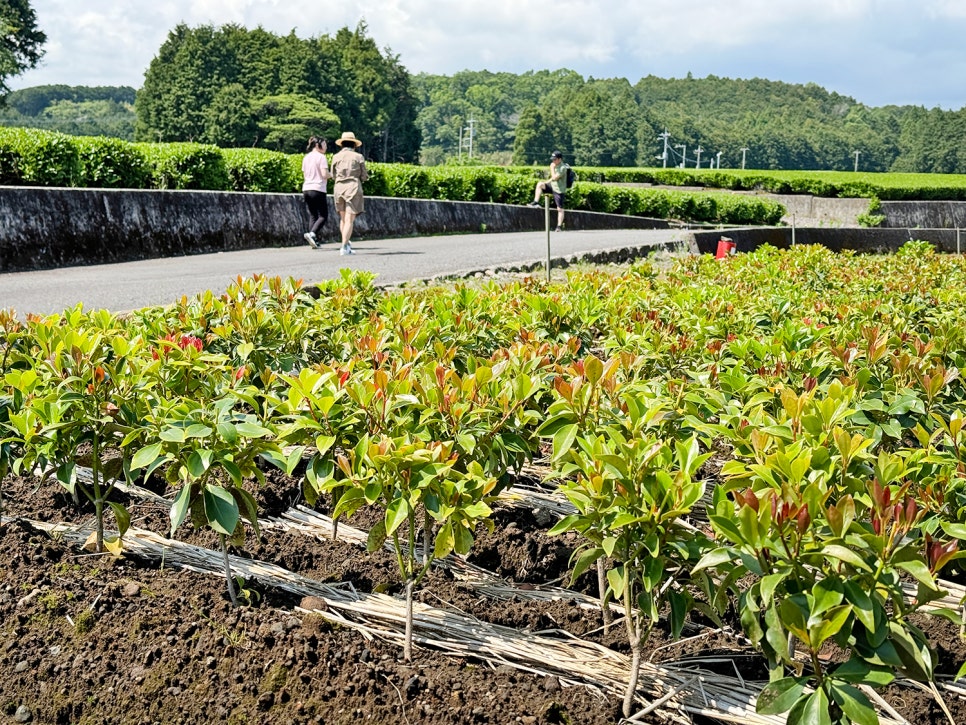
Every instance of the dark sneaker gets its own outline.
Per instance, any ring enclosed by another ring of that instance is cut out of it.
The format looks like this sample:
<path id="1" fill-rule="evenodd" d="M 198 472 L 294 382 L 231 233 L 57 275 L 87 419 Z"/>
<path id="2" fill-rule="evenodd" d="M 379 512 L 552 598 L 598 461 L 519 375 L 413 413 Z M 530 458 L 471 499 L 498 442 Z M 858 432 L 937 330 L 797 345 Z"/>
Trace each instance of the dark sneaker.
<path id="1" fill-rule="evenodd" d="M 560 232 L 564 229 L 561 228 L 563 227 L 557 226 L 554 231 L 556 232 Z"/>
<path id="2" fill-rule="evenodd" d="M 541 206 L 540 202 L 536 201 L 535 201 L 528 203 L 528 206 L 533 207 L 537 207 Z"/>

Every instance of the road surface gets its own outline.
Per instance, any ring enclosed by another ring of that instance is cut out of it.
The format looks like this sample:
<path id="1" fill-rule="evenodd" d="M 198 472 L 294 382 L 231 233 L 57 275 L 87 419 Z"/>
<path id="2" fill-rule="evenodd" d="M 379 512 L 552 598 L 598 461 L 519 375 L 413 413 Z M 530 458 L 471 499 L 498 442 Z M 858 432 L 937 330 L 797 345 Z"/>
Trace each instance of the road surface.
<path id="1" fill-rule="evenodd" d="M 55 314 L 81 303 L 85 309 L 106 309 L 119 312 L 146 306 L 172 303 L 183 295 L 191 296 L 209 289 L 219 294 L 238 276 L 263 275 L 300 278 L 307 284 L 338 277 L 342 268 L 372 271 L 379 285 L 395 285 L 411 280 L 453 275 L 496 267 L 508 267 L 547 259 L 547 234 L 542 232 L 454 235 L 353 241 L 354 256 L 340 256 L 338 244 L 326 244 L 316 251 L 308 246 L 273 248 L 157 259 L 117 264 L 72 267 L 40 271 L 0 274 L 0 309 L 14 309 L 21 319 L 28 313 Z M 668 243 L 681 238 L 680 230 L 596 230 L 553 233 L 551 237 L 551 257 L 565 257 L 580 253 Z"/>

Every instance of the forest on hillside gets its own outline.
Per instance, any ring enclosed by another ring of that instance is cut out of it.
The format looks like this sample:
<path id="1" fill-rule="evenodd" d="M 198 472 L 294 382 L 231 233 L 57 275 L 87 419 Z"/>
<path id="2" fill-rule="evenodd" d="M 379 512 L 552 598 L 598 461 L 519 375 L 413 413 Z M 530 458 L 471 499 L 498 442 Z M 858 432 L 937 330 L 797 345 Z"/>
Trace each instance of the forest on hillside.
<path id="1" fill-rule="evenodd" d="M 149 66 L 141 89 L 43 86 L 10 92 L 0 110 L 0 125 L 41 127 L 77 135 L 102 135 L 142 141 L 195 141 L 227 147 L 262 147 L 293 153 L 301 149 L 308 134 L 334 137 L 348 129 L 366 141 L 365 151 L 371 159 L 388 162 L 546 164 L 552 150 L 559 149 L 577 166 L 670 166 L 734 168 L 966 173 L 966 148 L 960 143 L 966 126 L 966 107 L 955 112 L 914 106 L 871 107 L 813 84 L 791 84 L 764 79 L 694 78 L 593 79 L 565 69 L 513 73 L 466 70 L 451 76 L 409 73 L 395 54 L 379 48 L 364 25 L 309 39 L 232 25 L 188 27 L 182 24 L 172 30 Z"/>

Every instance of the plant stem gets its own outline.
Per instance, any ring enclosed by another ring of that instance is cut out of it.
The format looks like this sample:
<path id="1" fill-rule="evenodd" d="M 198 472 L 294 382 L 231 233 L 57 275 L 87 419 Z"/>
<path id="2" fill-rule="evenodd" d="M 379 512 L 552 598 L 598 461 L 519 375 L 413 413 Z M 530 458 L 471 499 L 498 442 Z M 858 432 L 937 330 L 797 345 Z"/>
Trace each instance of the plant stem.
<path id="1" fill-rule="evenodd" d="M 424 510 L 423 535 L 423 566 L 426 567 L 429 563 L 429 549 L 431 542 L 431 518 L 428 510 Z"/>
<path id="2" fill-rule="evenodd" d="M 604 559 L 602 557 L 597 560 L 597 573 L 599 596 L 602 613 L 604 633 L 607 634 L 612 622 L 612 618 L 607 599 L 607 586 Z"/>
<path id="3" fill-rule="evenodd" d="M 338 538 L 338 518 L 335 514 L 335 510 L 341 497 L 339 489 L 333 489 L 332 494 L 332 508 L 333 512 L 332 523 L 332 539 L 335 540 Z"/>
<path id="4" fill-rule="evenodd" d="M 229 596 L 233 607 L 237 608 L 238 604 L 234 588 L 229 557 L 227 546 L 227 538 L 224 534 L 220 534 L 220 538 L 225 572 Z"/>
<path id="5" fill-rule="evenodd" d="M 410 578 L 406 583 L 406 612 L 405 629 L 404 652 L 404 659 L 407 663 L 412 661 L 413 614 L 413 595 L 414 583 Z"/>
<path id="6" fill-rule="evenodd" d="M 641 659 L 641 643 L 639 639 L 634 643 L 632 643 L 632 659 L 628 685 L 623 704 L 623 713 L 625 717 L 630 717 L 632 713 L 633 701 L 639 677 L 639 671 Z"/>

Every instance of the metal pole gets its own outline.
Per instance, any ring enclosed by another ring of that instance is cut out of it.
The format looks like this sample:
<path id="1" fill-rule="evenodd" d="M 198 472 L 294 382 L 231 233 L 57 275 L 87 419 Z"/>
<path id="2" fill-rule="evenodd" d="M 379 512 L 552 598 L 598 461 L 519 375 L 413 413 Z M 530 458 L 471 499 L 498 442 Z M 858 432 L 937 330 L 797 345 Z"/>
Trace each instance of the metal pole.
<path id="1" fill-rule="evenodd" d="M 956 230 L 956 239 L 957 255 L 961 254 L 960 253 L 960 231 L 961 231 L 959 227 L 957 227 Z"/>
<path id="2" fill-rule="evenodd" d="M 546 273 L 547 282 L 549 283 L 551 279 L 551 242 L 550 219 L 550 213 L 549 196 L 545 194 L 544 196 L 545 218 L 545 224 L 547 244 Z"/>
<path id="3" fill-rule="evenodd" d="M 796 241 L 796 217 L 793 212 L 792 218 L 791 241 L 791 245 L 795 247 Z"/>
<path id="4" fill-rule="evenodd" d="M 855 157 L 854 170 L 857 174 L 858 170 L 859 158 L 860 152 L 857 150 L 853 152 Z"/>
<path id="5" fill-rule="evenodd" d="M 459 135 L 459 148 L 458 159 L 461 163 L 462 154 L 463 142 L 463 128 L 460 124 Z"/>
<path id="6" fill-rule="evenodd" d="M 744 170 L 745 168 L 746 157 L 746 153 L 749 148 L 747 147 L 743 147 L 741 148 L 742 156 L 741 169 Z"/>

